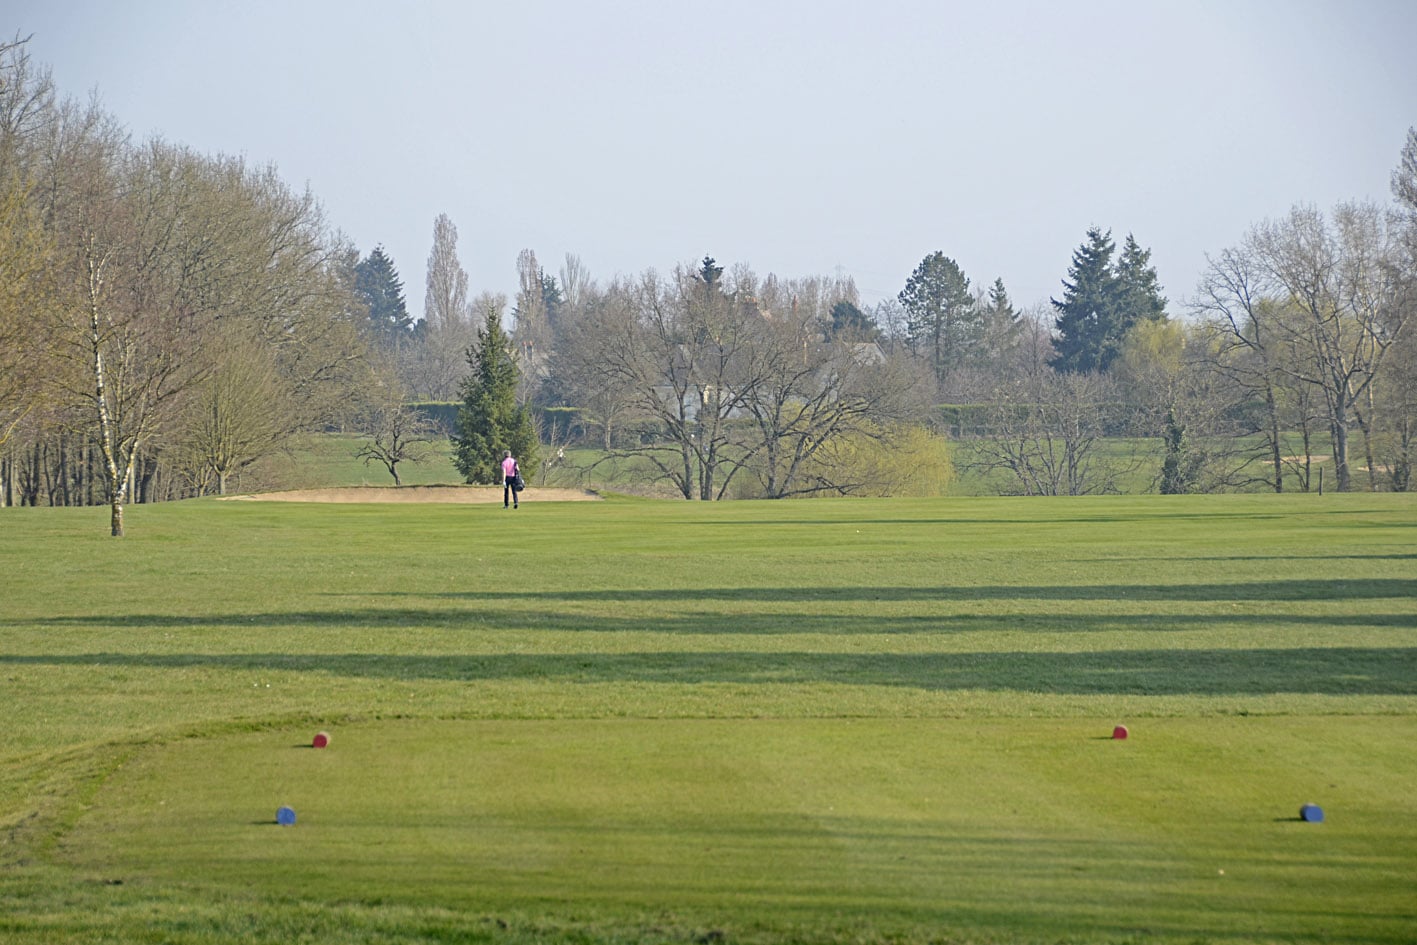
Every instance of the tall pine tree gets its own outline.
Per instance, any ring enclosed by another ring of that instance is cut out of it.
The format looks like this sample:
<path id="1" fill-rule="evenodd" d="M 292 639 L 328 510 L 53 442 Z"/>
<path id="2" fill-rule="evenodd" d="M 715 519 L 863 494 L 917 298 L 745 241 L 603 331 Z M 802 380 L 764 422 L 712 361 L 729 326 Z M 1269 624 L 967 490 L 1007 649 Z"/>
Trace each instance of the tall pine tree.
<path id="1" fill-rule="evenodd" d="M 1106 371 L 1121 351 L 1127 332 L 1140 320 L 1160 320 L 1165 318 L 1166 301 L 1161 295 L 1155 270 L 1150 264 L 1150 251 L 1142 249 L 1132 236 L 1128 235 L 1121 257 L 1114 266 L 1112 259 L 1116 248 L 1109 231 L 1094 227 L 1087 231 L 1087 241 L 1074 252 L 1062 300 L 1051 299 L 1056 312 L 1053 368 L 1064 372 L 1081 373 Z"/>
<path id="2" fill-rule="evenodd" d="M 1161 294 L 1157 273 L 1150 263 L 1151 251 L 1142 249 L 1132 234 L 1128 234 L 1115 270 L 1120 310 L 1126 329 L 1142 320 L 1157 321 L 1166 319 L 1165 309 L 1167 301 Z"/>
<path id="3" fill-rule="evenodd" d="M 1016 346 L 1024 328 L 1019 313 L 1012 302 L 1001 277 L 997 279 L 988 292 L 987 302 L 982 311 L 985 328 L 983 346 L 987 355 L 996 359 L 1003 357 Z"/>
<path id="4" fill-rule="evenodd" d="M 970 290 L 969 281 L 955 261 L 938 251 L 923 259 L 911 275 L 898 298 L 906 313 L 907 342 L 931 364 L 938 380 L 943 380 L 949 371 L 974 352 L 981 339 L 984 327 L 982 315 Z"/>
<path id="5" fill-rule="evenodd" d="M 830 320 L 826 327 L 830 338 L 845 338 L 850 340 L 868 342 L 876 341 L 881 335 L 880 328 L 871 317 L 850 301 L 841 299 L 833 305 L 830 311 Z"/>
<path id="6" fill-rule="evenodd" d="M 500 478 L 499 466 L 504 451 L 510 450 L 523 468 L 532 469 L 536 464 L 538 442 L 529 409 L 517 403 L 517 390 L 520 374 L 509 337 L 501 326 L 499 312 L 489 307 L 484 327 L 478 330 L 476 346 L 468 350 L 468 363 L 472 373 L 461 383 L 462 406 L 458 410 L 455 434 L 452 438 L 455 465 L 467 483 L 496 483 Z"/>
<path id="7" fill-rule="evenodd" d="M 369 326 L 371 334 L 380 342 L 391 346 L 411 335 L 413 321 L 407 311 L 402 282 L 392 260 L 383 250 L 382 246 L 376 246 L 369 255 L 355 266 L 355 292 L 369 309 Z"/>

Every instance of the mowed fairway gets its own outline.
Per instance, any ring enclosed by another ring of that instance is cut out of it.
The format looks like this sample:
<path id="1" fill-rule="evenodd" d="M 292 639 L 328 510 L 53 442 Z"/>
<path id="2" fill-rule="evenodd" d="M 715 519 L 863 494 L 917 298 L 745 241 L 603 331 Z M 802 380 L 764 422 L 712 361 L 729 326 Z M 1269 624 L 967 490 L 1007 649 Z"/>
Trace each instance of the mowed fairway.
<path id="1" fill-rule="evenodd" d="M 1413 942 L 1417 927 L 1417 500 L 1395 495 L 677 503 L 614 499 L 598 503 L 539 504 L 532 489 L 525 507 L 194 502 L 129 509 L 129 538 L 108 539 L 104 510 L 5 510 L 0 516 L 0 941 L 977 942 Z M 1302 803 L 1321 805 L 1324 823 L 1300 821 Z M 298 812 L 294 827 L 275 824 L 280 805 Z"/>

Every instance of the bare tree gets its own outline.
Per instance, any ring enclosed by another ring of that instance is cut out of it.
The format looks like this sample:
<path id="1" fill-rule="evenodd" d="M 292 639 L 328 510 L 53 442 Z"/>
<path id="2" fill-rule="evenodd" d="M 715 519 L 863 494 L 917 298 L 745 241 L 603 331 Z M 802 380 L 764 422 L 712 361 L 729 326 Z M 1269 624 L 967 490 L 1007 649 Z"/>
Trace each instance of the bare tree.
<path id="1" fill-rule="evenodd" d="M 1207 346 L 1212 367 L 1230 378 L 1243 389 L 1259 396 L 1264 404 L 1263 426 L 1272 472 L 1272 486 L 1276 492 L 1284 492 L 1285 452 L 1283 445 L 1284 426 L 1280 409 L 1282 375 L 1279 366 L 1283 348 L 1271 328 L 1272 321 L 1266 308 L 1266 278 L 1260 259 L 1245 248 L 1228 248 L 1213 258 L 1207 256 L 1207 267 L 1202 276 L 1193 310 L 1213 327 L 1214 344 Z"/>
<path id="2" fill-rule="evenodd" d="M 4 446 L 16 428 L 40 403 L 39 376 L 42 371 L 48 339 L 34 314 L 52 301 L 43 283 L 53 264 L 53 249 L 28 198 L 28 189 L 15 180 L 0 186 L 0 447 Z"/>
<path id="3" fill-rule="evenodd" d="M 68 392 L 89 402 L 94 409 L 111 513 L 111 535 L 124 535 L 123 509 L 130 495 L 137 456 L 168 420 L 181 393 L 200 376 L 200 365 L 192 350 L 200 326 L 192 325 L 174 296 L 171 280 L 181 270 L 167 254 L 175 231 L 173 215 L 182 200 L 172 178 L 139 159 L 129 161 L 105 201 L 87 204 L 72 232 L 77 295 L 60 317 L 61 342 L 72 359 L 84 367 L 85 386 Z"/>
<path id="4" fill-rule="evenodd" d="M 581 356 L 586 365 L 594 364 L 606 387 L 628 392 L 631 411 L 653 423 L 654 434 L 617 452 L 632 455 L 658 470 L 658 477 L 686 499 L 712 500 L 724 497 L 738 468 L 734 461 L 742 456 L 741 447 L 732 447 L 736 430 L 728 420 L 741 405 L 744 393 L 742 363 L 755 337 L 743 312 L 744 300 L 725 285 L 721 268 L 707 257 L 697 271 L 678 267 L 669 281 L 650 271 L 624 290 L 630 317 L 608 317 L 601 325 L 601 331 L 587 335 Z"/>
<path id="5" fill-rule="evenodd" d="M 1317 395 L 1323 407 L 1339 491 L 1351 489 L 1350 436 L 1355 424 L 1368 436 L 1374 387 L 1389 349 L 1407 330 L 1413 306 L 1413 282 L 1400 261 L 1400 232 L 1380 209 L 1370 204 L 1342 204 L 1328 218 L 1311 207 L 1296 207 L 1286 219 L 1256 226 L 1242 244 L 1211 260 L 1201 284 L 1197 310 L 1219 325 L 1222 345 L 1216 364 L 1265 399 L 1267 435 L 1276 490 L 1282 490 L 1286 458 L 1282 447 L 1285 400 L 1302 407 L 1308 390 Z M 1286 397 L 1286 387 L 1300 391 Z"/>
<path id="6" fill-rule="evenodd" d="M 213 367 L 193 383 L 174 422 L 168 452 L 175 467 L 189 480 L 196 494 L 226 495 L 233 475 L 278 451 L 294 432 L 291 418 L 299 415 L 290 386 L 281 374 L 272 348 L 248 334 L 247 325 L 221 325 L 216 332 L 222 340 L 208 339 L 203 356 L 213 359 Z"/>
<path id="7" fill-rule="evenodd" d="M 855 294 L 849 280 L 757 278 L 747 266 L 735 266 L 730 277 L 709 257 L 696 269 L 678 268 L 668 281 L 649 271 L 633 284 L 616 283 L 591 303 L 583 322 L 569 326 L 558 355 L 557 370 L 574 379 L 566 388 L 599 421 L 615 459 L 632 457 L 650 466 L 685 499 L 713 500 L 734 493 L 780 497 L 824 492 L 853 493 L 883 485 L 858 458 L 862 441 L 900 442 L 900 420 L 919 418 L 922 374 L 849 330 L 831 334 L 833 305 Z M 608 435 L 612 424 L 637 427 L 639 439 L 615 441 Z"/>
<path id="8" fill-rule="evenodd" d="M 41 143 L 53 133 L 53 126 L 58 116 L 55 87 L 49 67 L 38 67 L 31 60 L 27 48 L 30 37 L 17 34 L 12 40 L 0 42 L 0 180 L 21 180 L 34 171 Z"/>
<path id="9" fill-rule="evenodd" d="M 1160 439 L 1162 446 L 1161 464 L 1155 486 L 1164 494 L 1205 492 L 1251 484 L 1256 454 L 1242 436 L 1248 431 L 1232 418 L 1234 397 L 1228 377 L 1214 368 L 1210 344 L 1216 335 L 1208 324 L 1188 325 L 1177 320 L 1140 320 L 1129 331 L 1111 371 L 1120 389 L 1119 406 L 1123 427 L 1140 436 Z"/>
<path id="10" fill-rule="evenodd" d="M 420 464 L 435 454 L 435 444 L 446 442 L 446 435 L 427 417 L 408 404 L 406 394 L 392 367 L 372 366 L 366 396 L 367 404 L 360 424 L 366 440 L 355 454 L 367 464 L 377 461 L 390 473 L 396 486 L 403 485 L 397 468 L 404 463 Z"/>
<path id="11" fill-rule="evenodd" d="M 1102 374 L 1056 373 L 1050 369 L 1000 385 L 991 399 L 988 421 L 989 433 L 976 441 L 977 469 L 1005 473 L 1015 492 L 1026 495 L 1082 495 L 1118 491 L 1118 480 L 1135 461 L 1120 465 L 1104 458 L 1102 449 L 1111 417 L 1109 412 L 1115 403 L 1114 381 Z"/>
<path id="12" fill-rule="evenodd" d="M 1326 401 L 1338 491 L 1351 489 L 1350 434 L 1389 348 L 1404 332 L 1413 305 L 1412 279 L 1403 277 L 1387 216 L 1373 204 L 1342 204 L 1334 210 L 1331 222 L 1313 208 L 1296 208 L 1286 220 L 1263 225 L 1253 232 L 1250 243 L 1259 256 L 1272 288 L 1299 317 L 1274 319 L 1273 328 L 1302 355 L 1299 361 L 1280 367 L 1296 380 L 1318 390 Z"/>
<path id="13" fill-rule="evenodd" d="M 363 356 L 356 330 L 345 317 L 350 301 L 334 265 L 341 253 L 312 197 L 289 192 L 270 168 L 251 170 L 240 159 L 204 157 L 157 140 L 135 149 L 97 112 L 68 109 L 47 146 L 44 183 L 37 193 L 62 255 L 55 270 L 57 308 L 50 326 L 58 364 L 50 379 L 62 402 L 86 404 L 104 466 L 113 535 L 123 534 L 123 505 L 150 481 L 161 447 L 174 458 L 206 453 L 218 480 L 253 459 L 249 453 L 259 441 L 272 445 L 275 433 L 231 438 L 231 426 L 249 407 L 251 378 L 224 383 L 220 376 L 236 370 L 226 358 L 239 338 L 247 361 L 266 365 L 263 380 L 279 387 L 257 411 L 272 423 L 271 403 L 281 404 L 281 436 L 333 416 L 343 401 L 352 366 Z M 193 422 L 204 413 L 211 423 Z"/>
<path id="14" fill-rule="evenodd" d="M 476 330 L 468 297 L 468 277 L 459 260 L 457 250 L 457 230 L 448 216 L 440 214 L 435 221 L 433 242 L 428 261 L 424 317 L 418 328 L 419 349 L 412 383 L 417 392 L 434 400 L 446 401 L 455 400 L 458 383 L 466 371 L 466 351 L 475 338 Z"/>
<path id="15" fill-rule="evenodd" d="M 1377 407 L 1372 409 L 1381 432 L 1376 438 L 1376 463 L 1370 462 L 1370 468 L 1381 468 L 1390 487 L 1396 491 L 1410 491 L 1414 486 L 1412 472 L 1414 455 L 1417 451 L 1417 331 L 1410 327 L 1392 345 L 1383 375 L 1370 389 L 1370 396 L 1380 390 Z M 1406 281 L 1408 307 L 1417 304 L 1413 283 L 1417 281 L 1417 128 L 1409 128 L 1397 168 L 1392 173 L 1392 190 L 1396 203 L 1391 224 L 1396 234 L 1396 276 Z"/>
<path id="16" fill-rule="evenodd" d="M 566 307 L 572 311 L 577 310 L 585 303 L 587 292 L 593 288 L 589 273 L 579 257 L 575 254 L 569 252 L 565 254 L 564 262 L 560 270 L 560 285 Z"/>
<path id="17" fill-rule="evenodd" d="M 906 332 L 907 316 L 903 305 L 893 297 L 878 302 L 871 310 L 871 318 L 881 329 L 883 346 L 888 351 L 906 347 Z"/>
<path id="18" fill-rule="evenodd" d="M 1398 166 L 1391 174 L 1391 188 L 1396 201 L 1398 214 L 1406 225 L 1404 234 L 1407 244 L 1410 262 L 1412 255 L 1417 255 L 1417 247 L 1413 241 L 1417 239 L 1417 233 L 1410 228 L 1411 224 L 1417 223 L 1417 127 L 1411 127 L 1408 131 L 1400 156 Z"/>
<path id="19" fill-rule="evenodd" d="M 535 358 L 549 351 L 552 339 L 552 330 L 549 313 L 545 301 L 544 273 L 533 250 L 525 249 L 519 253 L 517 260 L 518 290 L 514 305 L 514 338 L 521 357 L 525 359 Z"/>
<path id="20" fill-rule="evenodd" d="M 914 396 L 918 380 L 899 358 L 887 356 L 878 345 L 848 336 L 830 339 L 823 335 L 824 314 L 817 305 L 801 305 L 785 313 L 766 311 L 742 372 L 741 412 L 752 420 L 756 436 L 747 441 L 741 463 L 759 476 L 764 496 L 774 498 L 821 493 L 854 494 L 870 486 L 869 471 L 858 465 L 826 462 L 843 439 L 883 439 L 902 422 L 916 420 L 923 411 Z"/>
<path id="21" fill-rule="evenodd" d="M 614 448 L 622 422 L 637 415 L 635 391 L 639 383 L 639 372 L 627 370 L 619 357 L 628 338 L 634 337 L 637 327 L 636 291 L 634 286 L 616 280 L 604 292 L 586 293 L 574 316 L 568 320 L 557 342 L 552 373 L 566 402 L 578 405 L 584 413 L 587 426 L 598 430 L 602 447 L 607 451 Z"/>

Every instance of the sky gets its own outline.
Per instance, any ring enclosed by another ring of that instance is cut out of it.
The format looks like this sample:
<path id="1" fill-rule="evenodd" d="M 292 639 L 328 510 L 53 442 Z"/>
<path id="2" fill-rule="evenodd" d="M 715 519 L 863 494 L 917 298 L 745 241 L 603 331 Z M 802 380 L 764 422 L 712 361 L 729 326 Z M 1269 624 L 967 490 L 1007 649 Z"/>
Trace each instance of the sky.
<path id="1" fill-rule="evenodd" d="M 331 222 L 364 254 L 381 244 L 402 275 L 410 313 L 420 318 L 435 218 L 452 219 L 471 291 L 515 292 L 517 254 L 529 248 L 552 276 L 572 252 L 595 281 L 694 264 L 705 256 L 782 278 L 852 276 L 867 306 L 896 295 L 922 258 L 938 250 L 956 261 L 977 288 L 1000 279 L 1021 308 L 1059 297 L 1072 255 L 1094 225 L 1147 247 L 1174 314 L 1182 314 L 1207 260 L 1301 203 L 1327 209 L 1345 200 L 1390 201 L 1389 180 L 1417 114 L 1417 4 L 1406 0 L 1144 0 L 1061 3 L 1038 0 L 721 0 L 712 4 L 656 0 L 227 0 L 0 0 L 0 32 L 29 37 L 32 61 L 50 67 L 60 92 L 82 100 L 92 93 L 139 141 L 154 137 L 275 167 L 294 189 L 310 188 Z"/>

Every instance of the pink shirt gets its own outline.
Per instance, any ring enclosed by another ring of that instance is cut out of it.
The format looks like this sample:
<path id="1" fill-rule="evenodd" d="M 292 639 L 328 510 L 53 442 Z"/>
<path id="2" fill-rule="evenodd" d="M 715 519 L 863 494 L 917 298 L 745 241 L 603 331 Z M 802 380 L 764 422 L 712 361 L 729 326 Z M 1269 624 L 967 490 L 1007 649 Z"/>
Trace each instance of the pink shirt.
<path id="1" fill-rule="evenodd" d="M 504 475 L 504 479 L 510 479 L 517 473 L 517 465 L 516 460 L 512 457 L 506 457 L 502 462 L 502 470 Z"/>

